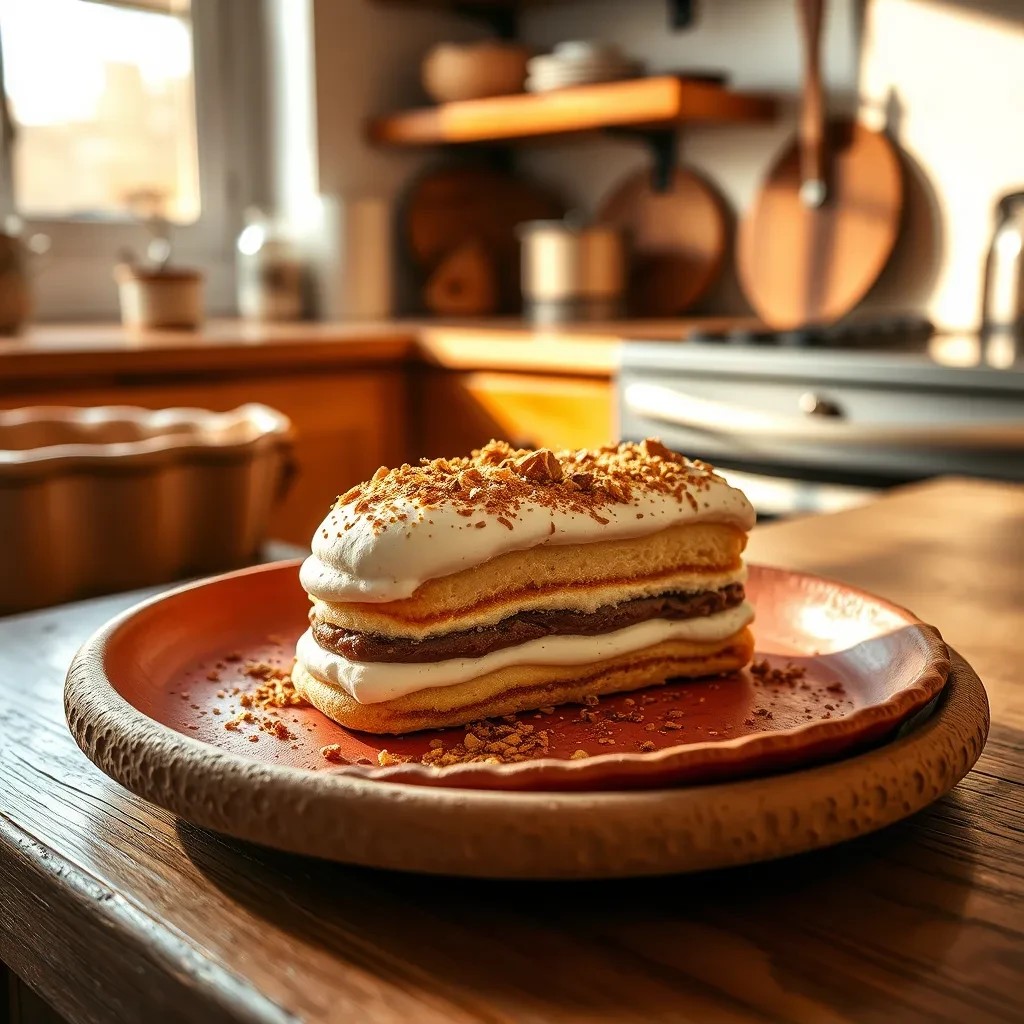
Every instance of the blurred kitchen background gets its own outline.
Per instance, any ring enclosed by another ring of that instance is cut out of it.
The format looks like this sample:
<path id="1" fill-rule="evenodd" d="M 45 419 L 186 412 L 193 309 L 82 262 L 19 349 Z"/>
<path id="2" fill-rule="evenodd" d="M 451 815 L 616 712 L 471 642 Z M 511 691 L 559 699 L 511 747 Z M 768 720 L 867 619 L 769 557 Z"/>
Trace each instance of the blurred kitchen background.
<path id="1" fill-rule="evenodd" d="M 594 446 L 649 435 L 722 466 L 767 518 L 842 509 L 897 485 L 947 473 L 1024 480 L 1024 6 L 1017 0 L 180 0 L 0 0 L 3 106 L 0 146 L 0 410 L 0 453 L 0 579 L 20 580 L 45 558 L 53 579 L 33 595 L 9 584 L 0 612 L 229 567 L 257 558 L 267 538 L 305 546 L 333 496 L 383 465 L 464 452 L 496 435 L 530 447 Z"/>

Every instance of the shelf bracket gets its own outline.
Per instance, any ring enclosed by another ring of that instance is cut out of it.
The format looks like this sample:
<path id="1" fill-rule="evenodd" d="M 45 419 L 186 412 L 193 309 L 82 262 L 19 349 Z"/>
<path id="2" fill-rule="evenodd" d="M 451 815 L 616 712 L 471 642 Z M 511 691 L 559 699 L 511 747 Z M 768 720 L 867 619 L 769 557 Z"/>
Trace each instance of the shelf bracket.
<path id="1" fill-rule="evenodd" d="M 691 27 L 694 21 L 696 0 L 667 0 L 668 6 L 669 26 L 674 31 Z"/>
<path id="2" fill-rule="evenodd" d="M 495 143 L 473 143 L 446 147 L 448 151 L 455 155 L 462 151 L 463 158 L 471 154 L 481 164 L 490 169 L 506 174 L 512 174 L 515 169 L 514 150 L 509 144 Z"/>
<path id="3" fill-rule="evenodd" d="M 678 159 L 678 134 L 676 128 L 645 128 L 613 127 L 605 130 L 607 134 L 641 142 L 648 148 L 651 159 L 652 190 L 659 193 L 667 192 L 671 185 Z"/>
<path id="4" fill-rule="evenodd" d="M 515 6 L 495 3 L 475 3 L 470 0 L 453 3 L 452 10 L 458 15 L 484 22 L 487 26 L 500 40 L 511 40 L 516 38 L 518 27 L 517 12 Z"/>

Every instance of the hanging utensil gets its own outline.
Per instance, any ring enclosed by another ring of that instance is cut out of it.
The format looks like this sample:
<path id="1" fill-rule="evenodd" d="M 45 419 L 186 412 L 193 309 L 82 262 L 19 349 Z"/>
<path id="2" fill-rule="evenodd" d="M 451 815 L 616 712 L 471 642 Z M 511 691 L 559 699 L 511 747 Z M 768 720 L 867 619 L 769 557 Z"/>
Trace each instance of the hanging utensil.
<path id="1" fill-rule="evenodd" d="M 740 282 L 760 318 L 773 327 L 786 329 L 835 321 L 853 309 L 871 288 L 891 255 L 898 232 L 903 201 L 902 171 L 896 149 L 887 137 L 850 119 L 827 119 L 822 85 L 820 49 L 824 9 L 823 0 L 797 0 L 804 51 L 803 99 L 798 135 L 772 167 L 751 210 L 740 226 L 737 257 Z"/>

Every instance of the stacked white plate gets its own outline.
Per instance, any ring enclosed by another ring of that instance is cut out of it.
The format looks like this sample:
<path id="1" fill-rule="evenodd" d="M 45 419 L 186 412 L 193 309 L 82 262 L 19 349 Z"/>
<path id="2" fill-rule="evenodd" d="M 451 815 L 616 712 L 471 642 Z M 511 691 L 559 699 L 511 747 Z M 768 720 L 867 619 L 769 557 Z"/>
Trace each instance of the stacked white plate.
<path id="1" fill-rule="evenodd" d="M 641 63 L 626 58 L 614 44 L 583 41 L 572 41 L 558 44 L 552 53 L 532 58 L 527 65 L 529 74 L 525 86 L 527 91 L 536 93 L 556 90 L 585 84 L 610 81 L 637 76 L 642 70 Z"/>

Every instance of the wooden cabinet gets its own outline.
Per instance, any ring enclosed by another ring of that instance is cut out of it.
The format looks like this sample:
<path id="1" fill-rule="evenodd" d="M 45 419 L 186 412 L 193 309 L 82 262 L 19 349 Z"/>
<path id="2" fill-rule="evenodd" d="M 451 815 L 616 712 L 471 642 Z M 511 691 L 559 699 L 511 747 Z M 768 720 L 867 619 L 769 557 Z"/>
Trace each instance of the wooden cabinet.
<path id="1" fill-rule="evenodd" d="M 45 390 L 20 389 L 17 393 L 0 395 L 0 408 L 47 404 L 76 406 L 133 405 L 149 408 L 188 406 L 224 411 L 248 402 L 263 402 L 290 417 L 295 431 L 295 472 L 286 493 L 276 509 L 270 525 L 269 537 L 306 546 L 336 496 L 353 484 L 370 477 L 381 464 L 393 465 L 406 459 L 408 401 L 405 368 L 400 364 L 388 369 L 342 368 L 302 372 L 283 372 L 280 376 L 242 375 L 221 379 L 188 376 L 170 380 L 166 377 L 138 378 L 128 382 Z"/>
<path id="2" fill-rule="evenodd" d="M 482 371 L 454 372 L 438 369 L 421 369 L 415 377 L 411 450 L 431 458 L 464 454 L 494 438 L 504 439 L 517 446 L 558 448 L 593 447 L 617 440 L 612 382 L 606 378 Z"/>

